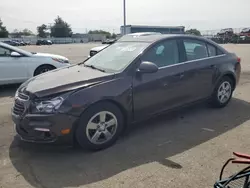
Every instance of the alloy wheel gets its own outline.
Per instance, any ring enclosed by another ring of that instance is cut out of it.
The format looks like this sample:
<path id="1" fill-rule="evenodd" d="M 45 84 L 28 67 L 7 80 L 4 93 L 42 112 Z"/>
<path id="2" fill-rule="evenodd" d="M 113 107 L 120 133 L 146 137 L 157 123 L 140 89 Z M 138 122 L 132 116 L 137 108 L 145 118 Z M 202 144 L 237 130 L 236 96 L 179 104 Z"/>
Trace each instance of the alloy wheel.
<path id="1" fill-rule="evenodd" d="M 218 89 L 217 94 L 218 100 L 221 101 L 219 102 L 223 104 L 227 102 L 230 98 L 232 91 L 231 84 L 227 81 L 223 81 L 225 82 L 222 82 Z"/>
<path id="2" fill-rule="evenodd" d="M 112 113 L 108 111 L 101 111 L 96 114 L 89 120 L 87 125 L 86 128 L 86 134 L 89 141 L 94 144 L 103 144 L 107 142 L 112 139 L 112 137 L 116 134 L 118 123 L 116 116 Z"/>
<path id="3" fill-rule="evenodd" d="M 49 68 L 46 68 L 42 69 L 40 73 L 42 74 L 43 73 L 50 71 L 50 69 Z"/>

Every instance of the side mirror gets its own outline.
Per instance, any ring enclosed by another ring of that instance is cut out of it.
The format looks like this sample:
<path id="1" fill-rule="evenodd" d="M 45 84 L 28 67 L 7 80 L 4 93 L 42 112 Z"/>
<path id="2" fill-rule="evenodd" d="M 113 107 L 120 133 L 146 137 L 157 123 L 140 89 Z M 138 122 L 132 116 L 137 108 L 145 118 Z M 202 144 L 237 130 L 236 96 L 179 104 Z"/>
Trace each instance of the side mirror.
<path id="1" fill-rule="evenodd" d="M 10 56 L 11 54 L 11 57 L 22 57 L 20 56 L 22 55 L 17 52 L 11 52 Z"/>
<path id="2" fill-rule="evenodd" d="M 142 73 L 154 73 L 158 71 L 158 66 L 155 64 L 151 62 L 145 61 L 143 62 L 142 62 L 137 70 L 137 72 Z"/>

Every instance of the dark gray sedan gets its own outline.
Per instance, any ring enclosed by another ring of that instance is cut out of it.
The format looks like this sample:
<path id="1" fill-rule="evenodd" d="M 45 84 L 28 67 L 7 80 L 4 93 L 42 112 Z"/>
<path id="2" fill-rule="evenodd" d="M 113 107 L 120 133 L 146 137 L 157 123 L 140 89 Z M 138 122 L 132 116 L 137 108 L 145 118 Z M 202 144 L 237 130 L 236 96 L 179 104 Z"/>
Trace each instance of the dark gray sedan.
<path id="1" fill-rule="evenodd" d="M 163 35 L 133 36 L 127 35 L 91 58 L 80 64 L 52 71 L 33 78 L 21 85 L 16 94 L 14 106 L 12 110 L 12 118 L 15 123 L 17 132 L 23 140 L 34 142 L 54 142 L 58 140 L 67 139 L 78 142 L 84 148 L 95 150 L 106 148 L 114 143 L 127 125 L 166 111 L 202 100 L 206 100 L 216 107 L 224 107 L 229 103 L 239 79 L 241 69 L 240 60 L 236 55 L 228 52 L 220 46 L 213 42 L 204 38 L 185 35 Z"/>

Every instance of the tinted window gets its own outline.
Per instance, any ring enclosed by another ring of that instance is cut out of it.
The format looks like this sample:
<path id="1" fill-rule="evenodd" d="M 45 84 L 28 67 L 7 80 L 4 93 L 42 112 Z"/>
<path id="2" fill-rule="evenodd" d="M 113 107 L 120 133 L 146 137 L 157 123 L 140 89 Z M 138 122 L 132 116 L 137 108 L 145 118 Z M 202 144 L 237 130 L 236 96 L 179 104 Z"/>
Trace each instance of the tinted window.
<path id="1" fill-rule="evenodd" d="M 0 47 L 0 57 L 3 57 L 10 56 L 11 52 L 10 50 Z"/>
<path id="2" fill-rule="evenodd" d="M 204 42 L 196 40 L 183 40 L 187 58 L 188 61 L 193 60 L 200 59 L 208 57 L 208 55 L 206 45 Z"/>
<path id="3" fill-rule="evenodd" d="M 217 48 L 217 55 L 223 55 L 224 53 L 220 50 Z"/>
<path id="4" fill-rule="evenodd" d="M 158 44 L 154 46 L 148 51 L 146 53 L 143 57 L 142 60 L 144 61 L 148 61 L 154 63 L 159 67 L 162 67 L 179 63 L 179 59 L 178 46 L 176 41 L 174 40 L 170 40 Z"/>
<path id="5" fill-rule="evenodd" d="M 213 46 L 209 44 L 207 44 L 209 56 L 211 57 L 216 56 L 216 47 Z"/>

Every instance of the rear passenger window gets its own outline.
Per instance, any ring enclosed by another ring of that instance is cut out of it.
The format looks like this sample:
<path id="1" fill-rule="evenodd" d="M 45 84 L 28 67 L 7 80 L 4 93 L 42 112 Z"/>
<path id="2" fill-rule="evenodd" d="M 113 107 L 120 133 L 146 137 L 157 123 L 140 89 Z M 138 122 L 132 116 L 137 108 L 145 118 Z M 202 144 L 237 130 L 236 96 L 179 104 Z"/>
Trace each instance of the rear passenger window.
<path id="1" fill-rule="evenodd" d="M 223 55 L 224 53 L 220 50 L 217 48 L 217 55 Z"/>
<path id="2" fill-rule="evenodd" d="M 196 40 L 186 40 L 182 41 L 184 42 L 185 52 L 186 50 L 186 56 L 188 61 L 193 60 L 195 60 L 204 58 L 208 57 L 208 55 L 206 45 L 204 42 Z"/>
<path id="3" fill-rule="evenodd" d="M 216 56 L 216 47 L 213 46 L 209 44 L 207 44 L 209 56 L 210 57 Z"/>

